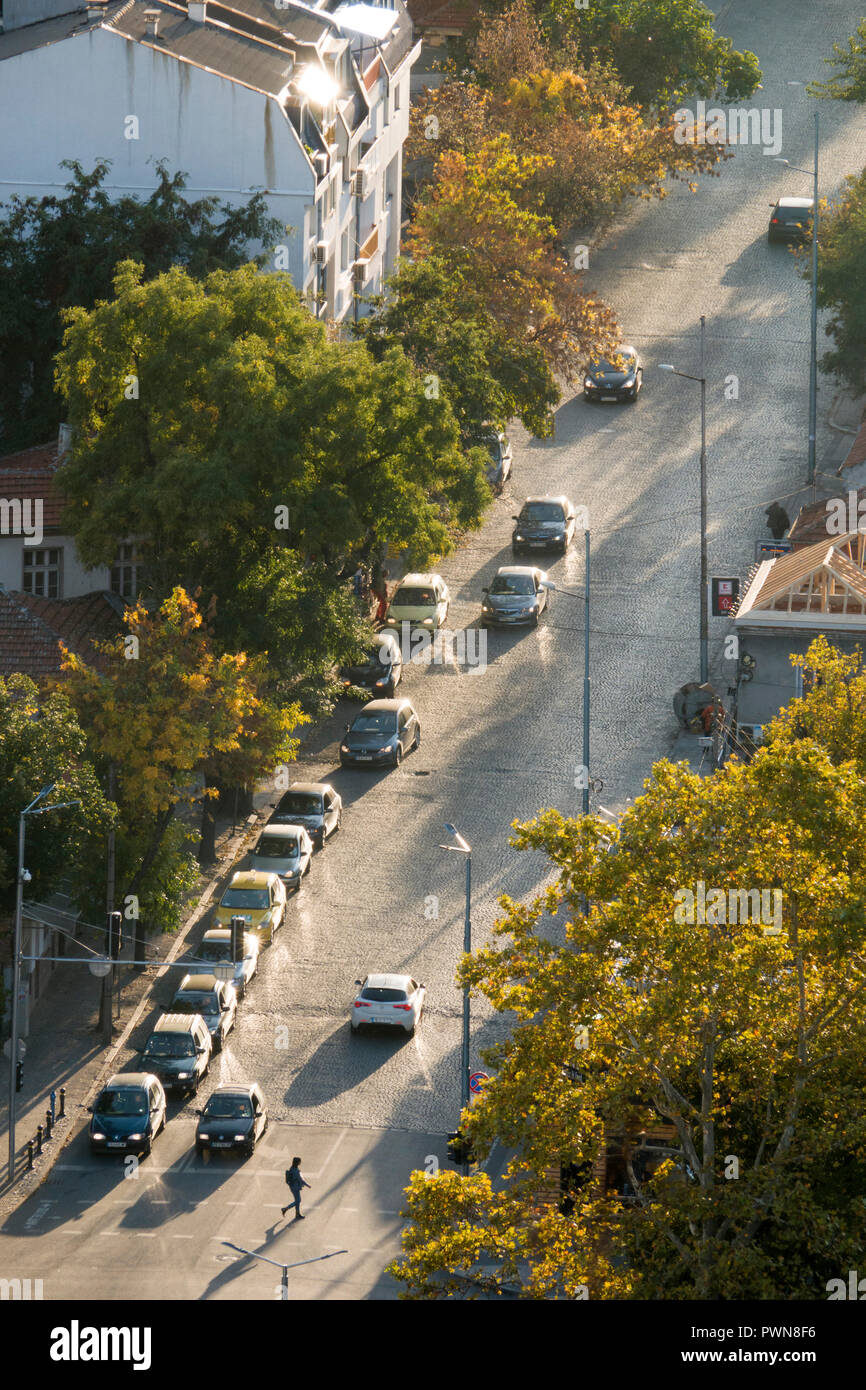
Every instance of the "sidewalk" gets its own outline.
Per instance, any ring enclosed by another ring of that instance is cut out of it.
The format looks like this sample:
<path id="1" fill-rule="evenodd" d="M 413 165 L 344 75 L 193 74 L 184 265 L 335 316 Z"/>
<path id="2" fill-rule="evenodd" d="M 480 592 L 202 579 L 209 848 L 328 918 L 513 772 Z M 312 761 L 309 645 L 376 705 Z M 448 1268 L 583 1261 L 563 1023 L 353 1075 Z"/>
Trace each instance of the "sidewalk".
<path id="1" fill-rule="evenodd" d="M 8 1056 L 2 1056 L 0 1120 L 0 1221 L 44 1182 L 76 1127 L 86 1116 L 86 1106 L 109 1074 L 129 1064 L 137 1053 L 127 1040 L 151 1002 L 152 991 L 166 964 L 184 953 L 195 939 L 196 931 L 227 875 L 270 810 L 269 792 L 255 795 L 256 824 L 241 824 L 233 833 L 230 819 L 219 817 L 217 825 L 217 862 L 202 874 L 188 901 L 188 912 L 179 931 L 147 938 L 146 956 L 155 966 L 141 969 L 122 963 L 133 954 L 133 937 L 126 938 L 117 970 L 112 1044 L 106 1047 L 99 1021 L 101 981 L 81 964 L 58 964 L 33 1012 L 23 1068 L 23 1089 L 17 1094 L 15 1180 L 8 1182 Z M 65 1088 L 65 1118 L 57 1122 L 31 1172 L 27 1170 L 27 1143 L 36 1139 L 37 1125 L 45 1127 L 52 1089 L 56 1091 L 56 1110 L 59 1115 L 61 1086 Z M 77 943 L 103 947 L 93 931 L 83 929 L 75 940 L 67 939 L 66 948 L 69 955 L 79 955 Z"/>

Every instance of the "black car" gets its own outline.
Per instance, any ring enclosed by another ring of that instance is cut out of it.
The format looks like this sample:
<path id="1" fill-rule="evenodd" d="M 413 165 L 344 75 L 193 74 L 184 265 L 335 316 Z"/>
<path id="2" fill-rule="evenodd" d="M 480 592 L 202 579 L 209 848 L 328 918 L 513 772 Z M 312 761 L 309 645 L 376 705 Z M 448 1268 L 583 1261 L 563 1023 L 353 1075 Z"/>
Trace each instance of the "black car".
<path id="1" fill-rule="evenodd" d="M 207 1075 L 212 1052 L 212 1043 L 209 1029 L 202 1015 L 166 1014 L 158 1021 L 141 1054 L 140 1061 L 142 1071 L 157 1075 L 166 1092 L 170 1090 L 195 1095 L 202 1079 Z"/>
<path id="2" fill-rule="evenodd" d="M 146 1156 L 150 1154 L 153 1141 L 166 1125 L 166 1096 L 160 1081 L 153 1073 L 120 1073 L 112 1076 L 90 1109 L 91 1117 L 89 1134 L 91 1154 L 110 1152 L 119 1153 L 132 1152 Z"/>
<path id="3" fill-rule="evenodd" d="M 196 1154 L 200 1156 L 207 1150 L 240 1152 L 245 1157 L 252 1156 L 256 1144 L 268 1128 L 269 1116 L 263 1095 L 258 1085 L 227 1083 L 217 1087 L 201 1111 L 196 1130 L 195 1143 Z"/>
<path id="4" fill-rule="evenodd" d="M 771 205 L 772 210 L 767 237 L 769 243 L 782 241 L 792 243 L 801 243 L 807 240 L 811 230 L 813 210 L 813 199 L 805 197 L 787 197 L 779 199 L 775 205 Z"/>
<path id="5" fill-rule="evenodd" d="M 591 362 L 584 377 L 584 396 L 587 401 L 619 402 L 636 400 L 642 385 L 642 369 L 638 354 L 632 346 L 622 344 L 609 359 L 601 359 Z"/>
<path id="6" fill-rule="evenodd" d="M 361 688 L 383 697 L 392 698 L 402 677 L 402 654 L 399 642 L 392 633 L 382 632 L 366 654 L 365 661 L 341 668 L 340 675 L 343 685 Z"/>
<path id="7" fill-rule="evenodd" d="M 558 549 L 564 555 L 574 533 L 575 521 L 574 506 L 567 497 L 561 495 L 532 497 L 526 499 L 520 513 L 513 518 L 516 524 L 512 534 L 512 551 L 515 556 L 525 551 Z"/>
<path id="8" fill-rule="evenodd" d="M 408 700 L 375 700 L 368 703 L 351 724 L 346 724 L 346 732 L 340 747 L 341 765 L 399 766 L 405 753 L 419 746 L 421 734 L 418 715 Z"/>

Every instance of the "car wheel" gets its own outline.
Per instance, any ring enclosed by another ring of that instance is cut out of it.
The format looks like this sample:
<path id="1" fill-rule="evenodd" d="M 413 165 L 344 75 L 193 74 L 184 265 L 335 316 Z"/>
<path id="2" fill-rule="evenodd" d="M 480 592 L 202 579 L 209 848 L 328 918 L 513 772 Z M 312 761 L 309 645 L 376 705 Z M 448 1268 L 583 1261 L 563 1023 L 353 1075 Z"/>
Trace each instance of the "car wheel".
<path id="1" fill-rule="evenodd" d="M 394 756 L 393 765 L 396 769 L 399 767 L 402 761 L 403 753 L 402 746 L 398 743 Z"/>
<path id="2" fill-rule="evenodd" d="M 144 1143 L 141 1152 L 142 1159 L 150 1156 L 152 1151 L 152 1139 L 148 1138 Z"/>
<path id="3" fill-rule="evenodd" d="M 406 1035 L 409 1039 L 415 1036 L 415 1026 L 414 1024 L 409 1028 L 405 1029 Z"/>
<path id="4" fill-rule="evenodd" d="M 539 624 L 539 612 L 537 611 L 533 614 L 532 621 L 532 627 L 537 628 Z"/>
<path id="5" fill-rule="evenodd" d="M 414 750 L 418 750 L 420 746 L 421 739 L 420 724 L 419 724 L 416 730 L 414 741 L 412 746 Z"/>
<path id="6" fill-rule="evenodd" d="M 245 1145 L 242 1151 L 244 1158 L 252 1158 L 255 1146 L 254 1140 Z"/>
<path id="7" fill-rule="evenodd" d="M 197 1143 L 195 1146 L 195 1153 L 197 1158 L 202 1158 L 204 1154 L 204 1147 Z"/>

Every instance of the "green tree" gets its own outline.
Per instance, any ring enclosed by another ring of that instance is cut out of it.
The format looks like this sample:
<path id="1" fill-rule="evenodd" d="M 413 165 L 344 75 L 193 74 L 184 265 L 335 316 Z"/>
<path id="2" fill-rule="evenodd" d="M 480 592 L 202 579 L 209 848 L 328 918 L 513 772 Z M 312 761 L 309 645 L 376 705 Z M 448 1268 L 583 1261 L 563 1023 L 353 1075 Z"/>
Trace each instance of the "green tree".
<path id="1" fill-rule="evenodd" d="M 849 38 L 846 45 L 833 43 L 832 57 L 822 60 L 827 64 L 837 68 L 837 72 L 825 82 L 816 81 L 807 86 L 808 93 L 814 97 L 866 103 L 866 18 L 860 22 L 854 35 Z"/>
<path id="2" fill-rule="evenodd" d="M 410 1297 L 434 1298 L 458 1289 L 483 1258 L 482 1288 L 517 1282 L 526 1297 L 709 1299 L 824 1298 L 828 1281 L 854 1266 L 866 1232 L 866 1215 L 857 1194 L 866 1169 L 866 1130 L 857 1081 L 866 1053 L 866 833 L 864 826 L 866 705 L 859 662 L 816 647 L 803 664 L 818 676 L 809 695 L 768 729 L 768 741 L 748 767 L 734 761 L 706 780 L 679 764 L 657 763 L 642 795 L 615 826 L 592 817 L 572 821 L 551 810 L 516 831 L 515 846 L 545 852 L 557 881 L 528 907 L 505 898 L 495 941 L 463 961 L 458 978 L 516 1021 L 508 1041 L 484 1054 L 496 1074 L 463 1123 L 480 1155 L 497 1139 L 518 1152 L 503 1190 L 494 1192 L 485 1175 L 414 1175 L 408 1193 L 413 1225 L 404 1237 L 404 1258 L 393 1265 Z M 626 1142 L 629 1201 L 586 1180 L 568 1212 L 545 1206 L 541 1193 L 561 1161 L 589 1168 L 617 1133 L 626 1136 L 666 1123 L 671 1154 L 654 1172 L 640 1168 Z M 706 921 L 689 917 L 687 891 L 698 901 L 702 884 L 707 895 Z M 731 894 L 766 892 L 762 901 Z"/>
<path id="3" fill-rule="evenodd" d="M 0 316 L 0 438 L 6 452 L 43 442 L 56 434 L 63 404 L 55 391 L 53 361 L 62 341 L 61 310 L 74 306 L 89 307 L 110 294 L 116 264 L 130 258 L 141 262 L 147 279 L 178 263 L 197 279 L 218 268 L 234 269 L 250 259 L 247 247 L 253 241 L 273 245 L 285 228 L 268 216 L 263 194 L 255 194 L 246 205 L 234 207 L 211 197 L 189 202 L 184 195 L 186 176 L 178 172 L 171 176 L 163 162 L 156 163 L 157 186 L 148 198 L 111 198 L 104 185 L 111 164 L 99 160 L 88 175 L 77 161 L 63 161 L 71 176 L 63 196 L 13 198 L 0 212 Z"/>
<path id="4" fill-rule="evenodd" d="M 825 332 L 833 339 L 834 347 L 823 356 L 821 364 L 826 372 L 835 374 L 856 392 L 866 390 L 866 365 L 862 347 L 866 340 L 866 168 L 858 175 L 848 176 L 842 197 L 827 211 L 820 212 L 818 237 L 818 305 L 831 311 Z M 804 278 L 811 278 L 811 270 L 803 270 Z"/>

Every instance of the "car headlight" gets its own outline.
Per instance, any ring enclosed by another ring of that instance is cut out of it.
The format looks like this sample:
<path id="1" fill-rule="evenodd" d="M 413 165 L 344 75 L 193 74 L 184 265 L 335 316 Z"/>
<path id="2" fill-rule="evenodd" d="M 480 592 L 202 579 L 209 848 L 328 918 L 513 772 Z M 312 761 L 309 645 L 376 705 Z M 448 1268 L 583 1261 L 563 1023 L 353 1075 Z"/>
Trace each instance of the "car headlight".
<path id="1" fill-rule="evenodd" d="M 244 1134 L 236 1134 L 234 1137 L 235 1142 L 240 1142 L 244 1141 L 248 1136 Z"/>
<path id="2" fill-rule="evenodd" d="M 192 1073 L 189 1072 L 181 1072 L 177 1073 L 177 1080 L 182 1080 L 189 1079 Z"/>
<path id="3" fill-rule="evenodd" d="M 205 1141 L 209 1141 L 211 1136 L 207 1133 L 200 1131 L 198 1135 L 198 1139 Z"/>
<path id="4" fill-rule="evenodd" d="M 514 537 L 515 541 L 521 542 L 525 539 L 523 535 L 516 533 Z"/>
<path id="5" fill-rule="evenodd" d="M 92 1132 L 91 1136 L 94 1140 L 101 1141 L 105 1141 L 107 1136 L 101 1131 Z"/>
<path id="6" fill-rule="evenodd" d="M 490 613 L 494 611 L 493 605 L 482 604 L 482 613 Z"/>
<path id="7" fill-rule="evenodd" d="M 378 752 L 381 754 L 391 751 L 393 751 L 393 740 L 379 749 Z"/>
<path id="8" fill-rule="evenodd" d="M 635 383 L 635 378 L 634 374 L 627 377 L 623 384 L 624 387 L 628 388 L 632 387 Z"/>
<path id="9" fill-rule="evenodd" d="M 427 617 L 422 620 L 423 625 L 433 625 L 434 621 L 433 617 Z"/>
<path id="10" fill-rule="evenodd" d="M 131 1141 L 137 1141 L 141 1140 L 145 1137 L 143 1133 L 138 1132 L 129 1135 L 128 1138 Z"/>
<path id="11" fill-rule="evenodd" d="M 344 743 L 341 746 L 340 751 L 343 753 L 348 753 L 351 751 L 348 745 Z"/>
<path id="12" fill-rule="evenodd" d="M 584 389 L 593 389 L 595 383 L 590 377 L 586 377 L 584 383 Z"/>

